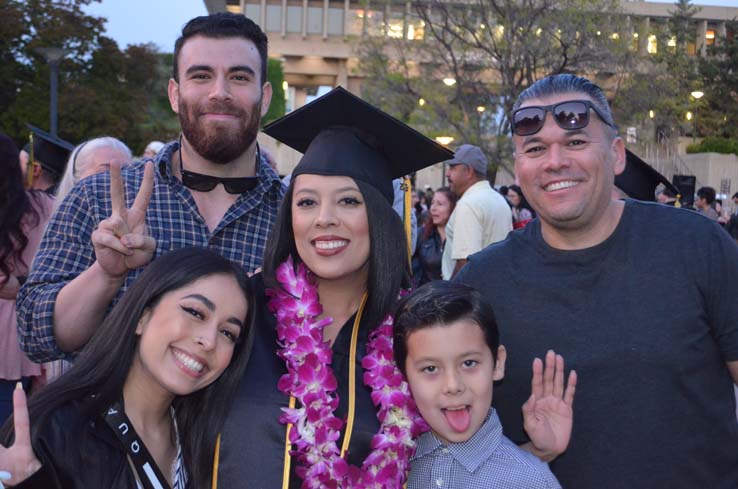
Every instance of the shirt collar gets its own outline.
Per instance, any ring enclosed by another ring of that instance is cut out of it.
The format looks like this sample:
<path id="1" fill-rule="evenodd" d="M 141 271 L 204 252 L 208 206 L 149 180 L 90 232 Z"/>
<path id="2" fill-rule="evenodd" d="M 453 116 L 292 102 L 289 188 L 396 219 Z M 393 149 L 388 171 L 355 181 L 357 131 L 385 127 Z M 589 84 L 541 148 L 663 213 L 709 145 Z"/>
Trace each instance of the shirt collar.
<path id="1" fill-rule="evenodd" d="M 411 461 L 427 456 L 447 448 L 451 456 L 469 472 L 473 472 L 489 458 L 489 454 L 496 451 L 502 438 L 502 427 L 495 409 L 491 407 L 486 419 L 478 431 L 466 442 L 445 444 L 432 432 L 425 433 L 418 440 L 415 453 Z"/>
<path id="2" fill-rule="evenodd" d="M 465 195 L 470 194 L 477 191 L 489 188 L 491 188 L 490 184 L 488 183 L 490 182 L 485 179 L 474 183 L 474 184 L 470 186 L 464 194 Z"/>

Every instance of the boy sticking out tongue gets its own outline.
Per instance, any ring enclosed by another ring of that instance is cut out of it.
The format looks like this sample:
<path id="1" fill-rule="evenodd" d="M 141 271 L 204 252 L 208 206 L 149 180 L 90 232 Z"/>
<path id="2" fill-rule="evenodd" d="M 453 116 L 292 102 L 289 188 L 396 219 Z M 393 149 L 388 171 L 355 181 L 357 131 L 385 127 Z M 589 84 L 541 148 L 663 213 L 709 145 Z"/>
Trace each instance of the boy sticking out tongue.
<path id="1" fill-rule="evenodd" d="M 419 436 L 408 482 L 408 489 L 435 487 L 442 488 L 476 488 L 503 487 L 507 489 L 553 489 L 561 487 L 546 463 L 562 453 L 568 445 L 572 427 L 572 406 L 576 383 L 576 373 L 571 371 L 564 390 L 564 362 L 562 357 L 549 350 L 544 362 L 537 358 L 533 363 L 532 395 L 523 406 L 524 426 L 531 441 L 519 447 L 502 434 L 502 426 L 492 405 L 493 383 L 504 378 L 506 351 L 500 343 L 493 311 L 476 290 L 463 284 L 438 281 L 426 284 L 399 302 L 395 316 L 394 349 L 395 362 L 406 376 L 417 407 L 432 431 Z"/>

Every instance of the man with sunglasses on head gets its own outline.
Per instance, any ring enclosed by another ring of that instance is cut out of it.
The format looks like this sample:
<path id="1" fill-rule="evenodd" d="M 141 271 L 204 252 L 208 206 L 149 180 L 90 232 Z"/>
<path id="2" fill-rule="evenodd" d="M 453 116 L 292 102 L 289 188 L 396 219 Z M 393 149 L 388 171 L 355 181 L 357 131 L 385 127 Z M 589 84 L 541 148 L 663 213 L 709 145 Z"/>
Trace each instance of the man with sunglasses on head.
<path id="1" fill-rule="evenodd" d="M 555 75 L 536 82 L 521 94 L 511 115 L 515 153 L 515 169 L 521 188 L 540 219 L 471 257 L 455 280 L 477 287 L 493 305 L 504 345 L 517 354 L 508 359 L 506 375 L 495 403 L 507 436 L 519 443 L 526 443 L 520 406 L 527 400 L 526 384 L 532 359 L 554 348 L 579 375 L 571 441 L 566 451 L 550 463 L 552 471 L 566 489 L 693 488 L 729 489 L 738 487 L 738 432 L 733 385 L 738 382 L 738 286 L 738 248 L 717 224 L 691 211 L 633 200 L 613 199 L 614 176 L 625 168 L 625 149 L 601 88 L 575 75 Z M 675 286 L 664 291 L 662 279 L 667 276 Z M 680 240 L 678 236 L 701 236 L 701 240 Z"/>
<path id="2" fill-rule="evenodd" d="M 182 134 L 154 157 L 121 168 L 115 163 L 108 172 L 85 179 L 75 186 L 52 219 L 34 261 L 31 275 L 18 296 L 19 337 L 24 351 L 37 362 L 69 357 L 85 345 L 106 313 L 151 260 L 172 249 L 195 246 L 207 247 L 242 265 L 247 272 L 260 267 L 268 233 L 275 218 L 282 191 L 280 179 L 257 148 L 256 138 L 262 116 L 267 112 L 273 91 L 267 79 L 267 37 L 256 24 L 242 15 L 221 13 L 192 19 L 185 26 L 175 45 L 173 71 L 167 90 L 172 108 L 179 116 Z"/>

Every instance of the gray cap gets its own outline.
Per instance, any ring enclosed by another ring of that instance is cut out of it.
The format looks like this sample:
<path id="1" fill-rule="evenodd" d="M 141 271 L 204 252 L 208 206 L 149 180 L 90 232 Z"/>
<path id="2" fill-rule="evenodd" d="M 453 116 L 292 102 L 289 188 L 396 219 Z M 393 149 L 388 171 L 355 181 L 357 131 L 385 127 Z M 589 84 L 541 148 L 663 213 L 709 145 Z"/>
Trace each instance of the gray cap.
<path id="1" fill-rule="evenodd" d="M 468 144 L 463 144 L 455 152 L 454 158 L 446 162 L 449 165 L 455 165 L 464 164 L 469 166 L 478 173 L 483 175 L 487 175 L 488 160 L 480 148 L 476 146 Z"/>

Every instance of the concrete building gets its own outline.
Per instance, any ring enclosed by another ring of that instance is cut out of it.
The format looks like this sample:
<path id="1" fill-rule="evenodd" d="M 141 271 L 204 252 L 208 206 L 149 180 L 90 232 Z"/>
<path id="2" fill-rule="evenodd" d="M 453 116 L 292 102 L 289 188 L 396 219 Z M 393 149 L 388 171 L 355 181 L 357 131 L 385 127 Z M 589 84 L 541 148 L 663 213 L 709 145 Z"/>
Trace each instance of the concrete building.
<path id="1" fill-rule="evenodd" d="M 270 57 L 282 58 L 288 111 L 300 107 L 316 95 L 321 87 L 343 86 L 356 94 L 360 94 L 362 75 L 358 68 L 357 47 L 364 36 L 385 36 L 421 40 L 424 36 L 424 23 L 412 14 L 414 4 L 408 1 L 304 0 L 203 0 L 209 13 L 228 11 L 243 14 L 255 21 L 269 36 Z M 654 53 L 661 49 L 675 48 L 676 40 L 669 40 L 667 46 L 659 46 L 655 33 L 665 26 L 674 8 L 674 4 L 621 0 L 629 32 L 622 34 L 634 37 L 634 48 L 644 53 Z M 738 7 L 701 6 L 692 21 L 696 32 L 696 41 L 685 47 L 690 54 L 704 55 L 708 46 L 720 38 L 737 35 L 727 30 L 725 22 L 738 18 Z M 287 148 L 279 147 L 262 134 L 263 145 L 275 153 L 280 172 L 289 173 L 300 157 Z M 443 180 L 443 170 L 439 167 L 425 170 L 418 180 L 418 185 L 440 186 Z M 501 183 L 509 183 L 510 176 L 500 171 Z M 678 171 L 672 168 L 667 173 Z"/>
<path id="2" fill-rule="evenodd" d="M 343 86 L 354 92 L 359 91 L 361 76 L 356 69 L 358 60 L 355 51 L 357 43 L 362 37 L 383 35 L 411 39 L 423 39 L 424 24 L 409 14 L 413 8 L 411 2 L 375 2 L 375 8 L 370 1 L 360 2 L 349 0 L 204 0 L 209 13 L 228 11 L 244 14 L 255 21 L 268 34 L 270 42 L 270 56 L 284 59 L 285 79 L 290 87 L 288 108 L 295 108 L 304 104 L 307 97 L 319 86 Z M 674 9 L 673 4 L 641 1 L 623 1 L 623 10 L 628 16 L 628 23 L 642 53 L 656 52 L 659 48 L 654 32 L 661 25 L 665 24 Z M 718 38 L 735 34 L 727 32 L 725 22 L 738 17 L 738 7 L 701 6 L 699 12 L 693 17 L 696 31 L 696 42 L 687 46 L 688 52 L 705 54 L 706 48 Z"/>

